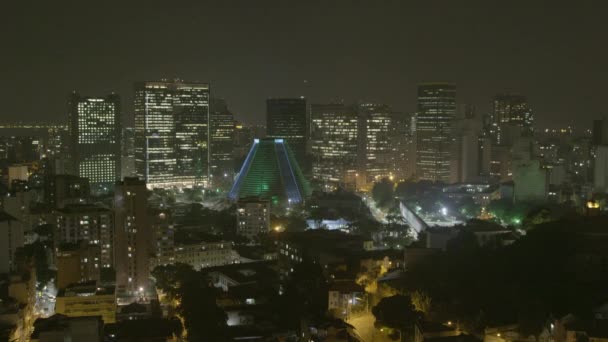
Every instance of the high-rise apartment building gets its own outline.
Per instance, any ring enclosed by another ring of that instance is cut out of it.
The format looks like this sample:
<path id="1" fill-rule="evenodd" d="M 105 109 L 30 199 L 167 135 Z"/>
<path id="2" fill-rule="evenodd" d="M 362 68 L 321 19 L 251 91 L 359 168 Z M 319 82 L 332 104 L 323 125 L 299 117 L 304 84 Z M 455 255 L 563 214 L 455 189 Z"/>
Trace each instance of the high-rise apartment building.
<path id="1" fill-rule="evenodd" d="M 87 178 L 71 175 L 67 175 L 63 174 L 59 175 L 50 174 L 45 176 L 44 189 L 44 203 L 53 208 L 62 208 L 68 204 L 83 204 L 87 202 L 90 196 L 90 188 L 89 181 Z"/>
<path id="2" fill-rule="evenodd" d="M 306 157 L 308 136 L 308 120 L 306 99 L 302 97 L 300 98 L 287 98 L 267 99 L 267 111 L 266 122 L 267 132 L 266 136 L 269 138 L 278 138 L 283 139 L 288 143 L 295 155 L 298 164 L 306 171 L 308 170 Z"/>
<path id="3" fill-rule="evenodd" d="M 178 80 L 173 81 L 143 82 L 135 84 L 135 99 L 134 103 L 135 121 L 135 166 L 137 176 L 141 178 L 152 188 L 158 187 L 162 188 L 175 186 L 180 187 L 198 185 L 207 185 L 209 170 L 209 102 L 210 88 L 208 83 L 188 83 Z"/>
<path id="4" fill-rule="evenodd" d="M 54 234 L 55 246 L 59 246 L 63 244 L 77 244 L 83 242 L 94 245 L 100 246 L 100 254 L 99 267 L 104 268 L 110 268 L 114 266 L 114 217 L 112 211 L 106 208 L 95 205 L 86 204 L 72 204 L 56 210 L 55 213 L 55 223 L 56 225 Z"/>
<path id="5" fill-rule="evenodd" d="M 425 83 L 418 86 L 418 110 L 416 122 L 417 174 L 418 179 L 446 182 L 450 182 L 452 131 L 453 121 L 456 115 L 456 88 L 454 84 L 444 83 Z"/>
<path id="6" fill-rule="evenodd" d="M 121 128 L 120 99 L 118 95 L 112 94 L 105 97 L 84 97 L 75 92 L 69 96 L 68 103 L 70 141 L 69 148 L 75 175 L 88 178 L 93 193 L 104 193 L 110 191 L 115 181 L 120 178 L 121 166 Z"/>
<path id="7" fill-rule="evenodd" d="M 387 105 L 368 103 L 359 104 L 360 118 L 360 125 L 361 130 L 360 139 L 361 147 L 360 147 L 362 163 L 363 168 L 360 171 L 365 178 L 365 183 L 371 183 L 379 180 L 383 178 L 392 178 L 394 175 L 391 165 L 392 148 L 391 144 L 392 122 L 393 116 L 391 108 Z"/>
<path id="8" fill-rule="evenodd" d="M 233 184 L 235 163 L 234 158 L 234 147 L 235 127 L 234 116 L 228 109 L 225 100 L 221 99 L 212 99 L 211 103 L 209 148 L 210 154 L 210 182 L 212 187 L 218 189 L 227 189 Z"/>
<path id="9" fill-rule="evenodd" d="M 250 197 L 248 198 L 243 198 L 237 202 L 237 211 L 236 215 L 237 219 L 237 234 L 251 239 L 256 237 L 260 234 L 265 234 L 269 232 L 271 228 L 270 225 L 270 214 L 271 208 L 269 200 L 260 199 L 255 197 Z"/>
<path id="10" fill-rule="evenodd" d="M 136 178 L 127 178 L 116 184 L 113 204 L 115 217 L 115 252 L 116 284 L 119 291 L 134 295 L 148 288 L 149 271 L 149 257 L 154 254 L 153 233 L 149 220 L 147 204 L 148 191 L 145 182 Z"/>
<path id="11" fill-rule="evenodd" d="M 63 289 L 72 284 L 81 282 L 94 281 L 99 282 L 101 278 L 101 270 L 100 263 L 101 254 L 99 245 L 89 244 L 85 241 L 78 244 L 67 244 L 61 245 L 56 253 L 57 281 L 56 285 L 58 289 Z"/>
<path id="12" fill-rule="evenodd" d="M 358 173 L 359 139 L 359 119 L 357 109 L 353 106 L 347 106 L 343 104 L 312 104 L 311 109 L 311 148 L 313 165 L 312 170 L 313 179 L 321 184 L 328 190 L 340 186 L 352 189 L 356 188 Z"/>
<path id="13" fill-rule="evenodd" d="M 135 177 L 135 131 L 133 127 L 125 127 L 122 131 L 122 137 L 121 160 L 121 175 L 120 179 L 127 177 Z"/>
<path id="14" fill-rule="evenodd" d="M 0 273 L 5 274 L 9 273 L 11 271 L 15 270 L 15 262 L 16 252 L 18 248 L 23 247 L 24 241 L 24 226 L 19 220 L 3 211 L 0 209 Z"/>

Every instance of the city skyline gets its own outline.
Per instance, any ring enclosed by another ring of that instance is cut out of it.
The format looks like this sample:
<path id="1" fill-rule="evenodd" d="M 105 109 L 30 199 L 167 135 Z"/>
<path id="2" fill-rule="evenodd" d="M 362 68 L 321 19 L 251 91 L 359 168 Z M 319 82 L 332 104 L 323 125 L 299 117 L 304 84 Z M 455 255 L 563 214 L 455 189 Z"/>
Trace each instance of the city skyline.
<path id="1" fill-rule="evenodd" d="M 82 14 L 75 8 L 55 4 L 26 9 L 23 4 L 10 3 L 5 32 L 20 32 L 5 37 L 10 54 L 6 56 L 4 75 L 13 81 L 2 86 L 0 98 L 5 105 L 3 116 L 7 121 L 63 120 L 65 113 L 64 95 L 74 90 L 88 94 L 105 94 L 114 91 L 123 98 L 123 117 L 126 125 L 133 125 L 133 82 L 179 78 L 194 81 L 209 82 L 214 90 L 212 96 L 226 98 L 239 121 L 263 124 L 266 98 L 307 96 L 308 103 L 326 103 L 342 99 L 347 103 L 360 101 L 390 104 L 396 111 L 414 113 L 416 104 L 416 85 L 423 82 L 454 82 L 459 90 L 458 102 L 475 104 L 481 114 L 490 113 L 493 97 L 500 93 L 516 93 L 527 96 L 540 125 L 567 125 L 602 117 L 605 113 L 600 94 L 607 70 L 604 61 L 608 50 L 599 43 L 603 30 L 597 7 L 591 3 L 575 8 L 547 7 L 523 3 L 499 9 L 499 16 L 490 5 L 472 1 L 466 6 L 444 3 L 438 12 L 428 4 L 398 4 L 350 3 L 318 6 L 299 4 L 290 7 L 271 0 L 257 4 L 230 8 L 219 5 L 194 5 L 169 8 L 153 3 L 142 6 L 131 3 L 112 13 L 97 13 L 93 11 Z M 165 43 L 165 50 L 153 49 L 154 37 L 164 41 L 170 31 L 180 32 L 180 36 Z M 171 31 L 154 25 L 154 17 L 174 24 Z M 70 18 L 72 25 L 60 26 L 46 17 L 60 19 Z M 234 23 L 230 29 L 215 29 L 224 19 Z M 135 27 L 144 27 L 151 32 L 143 37 Z M 38 101 L 25 101 L 23 93 L 36 97 Z M 194 40 L 206 42 L 198 46 L 187 43 Z M 33 79 L 48 79 L 38 85 Z M 51 82 L 53 87 L 41 86 Z"/>
<path id="2" fill-rule="evenodd" d="M 608 116 L 602 97 L 608 69 L 603 12 L 598 4 L 587 2 L 564 7 L 517 0 L 501 4 L 484 1 L 359 1 L 291 2 L 274 0 L 206 2 L 131 1 L 68 4 L 61 1 L 6 5 L 0 23 L 2 44 L 0 102 L 0 342 L 54 341 L 297 342 L 608 342 Z"/>

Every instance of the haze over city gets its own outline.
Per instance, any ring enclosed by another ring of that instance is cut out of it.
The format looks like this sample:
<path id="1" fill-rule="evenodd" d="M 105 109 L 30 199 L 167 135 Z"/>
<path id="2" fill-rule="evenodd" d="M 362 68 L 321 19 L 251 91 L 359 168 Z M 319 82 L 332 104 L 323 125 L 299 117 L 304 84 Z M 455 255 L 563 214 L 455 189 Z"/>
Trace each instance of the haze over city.
<path id="1" fill-rule="evenodd" d="M 526 94 L 535 109 L 539 124 L 546 126 L 575 124 L 586 128 L 592 118 L 606 114 L 603 98 L 604 82 L 608 75 L 608 47 L 603 43 L 608 25 L 603 17 L 607 5 L 597 1 L 582 1 L 575 4 L 521 1 L 505 3 L 483 1 L 451 2 L 352 1 L 310 2 L 263 1 L 252 2 L 230 1 L 225 2 L 189 1 L 176 4 L 158 1 L 107 2 L 94 6 L 62 1 L 29 3 L 16 1 L 5 4 L 0 25 L 4 53 L 0 58 L 4 82 L 0 89 L 3 119 L 32 121 L 64 121 L 66 93 L 75 90 L 88 94 L 116 92 L 124 97 L 124 121 L 132 124 L 132 84 L 136 81 L 177 78 L 211 82 L 213 95 L 228 99 L 238 119 L 250 123 L 264 123 L 264 100 L 269 97 L 291 97 L 304 95 L 319 103 L 343 99 L 347 102 L 372 101 L 390 104 L 397 110 L 412 114 L 416 109 L 416 83 L 428 81 L 446 81 L 458 84 L 458 101 L 476 104 L 481 113 L 489 111 L 494 93 L 509 92 Z"/>

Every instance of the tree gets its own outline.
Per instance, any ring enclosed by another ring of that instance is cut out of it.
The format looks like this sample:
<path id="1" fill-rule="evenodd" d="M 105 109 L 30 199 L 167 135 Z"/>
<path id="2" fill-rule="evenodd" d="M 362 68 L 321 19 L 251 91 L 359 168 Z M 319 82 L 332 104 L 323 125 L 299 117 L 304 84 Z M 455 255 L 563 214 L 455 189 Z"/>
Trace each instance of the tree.
<path id="1" fill-rule="evenodd" d="M 481 206 L 476 203 L 475 203 L 473 199 L 469 197 L 467 197 L 458 203 L 460 213 L 466 217 L 469 218 L 474 218 L 480 215 L 481 211 Z"/>
<path id="2" fill-rule="evenodd" d="M 154 268 L 153 275 L 156 280 L 156 287 L 160 289 L 176 300 L 177 304 L 176 310 L 183 319 L 184 326 L 189 341 L 228 341 L 227 329 L 227 318 L 226 313 L 216 305 L 216 289 L 212 287 L 205 273 L 194 271 L 190 265 L 184 264 L 176 264 L 172 265 L 162 266 Z"/>
<path id="3" fill-rule="evenodd" d="M 305 231 L 307 227 L 307 223 L 304 217 L 301 216 L 296 214 L 293 214 L 286 217 L 285 230 L 291 232 L 300 232 Z"/>
<path id="4" fill-rule="evenodd" d="M 16 259 L 21 266 L 32 264 L 35 266 L 37 281 L 40 287 L 44 287 L 49 281 L 55 277 L 56 273 L 55 271 L 50 269 L 47 258 L 48 254 L 48 247 L 42 241 L 37 241 L 35 242 L 16 249 Z"/>
<path id="5" fill-rule="evenodd" d="M 416 309 L 410 296 L 397 294 L 393 296 L 381 299 L 379 303 L 372 308 L 372 313 L 376 319 L 376 323 L 387 327 L 399 330 L 401 334 L 408 335 L 412 334 L 415 323 L 422 318 L 422 313 Z"/>
<path id="6" fill-rule="evenodd" d="M 158 266 L 151 272 L 156 281 L 156 287 L 171 296 L 177 296 L 181 288 L 182 282 L 186 279 L 193 277 L 196 272 L 189 264 L 179 263 L 174 263 L 176 264 L 162 266 Z"/>
<path id="7" fill-rule="evenodd" d="M 393 203 L 394 199 L 394 183 L 387 178 L 383 178 L 381 181 L 375 184 L 372 190 L 372 197 L 379 208 L 387 208 Z"/>
<path id="8" fill-rule="evenodd" d="M 216 289 L 210 286 L 209 282 L 205 275 L 197 271 L 196 273 L 184 280 L 180 289 L 179 294 L 180 303 L 178 311 L 183 317 L 188 339 L 190 341 L 211 341 L 216 342 L 229 341 L 227 330 L 227 315 L 216 303 Z"/>
<path id="9" fill-rule="evenodd" d="M 54 229 L 54 225 L 50 224 L 43 224 L 34 228 L 34 232 L 40 236 L 42 238 L 49 239 L 47 240 L 52 240 L 53 236 Z"/>
<path id="10" fill-rule="evenodd" d="M 519 333 L 525 338 L 529 336 L 534 336 L 538 341 L 538 337 L 546 325 L 548 316 L 548 313 L 545 307 L 537 300 L 527 300 L 524 307 L 520 309 L 518 317 L 518 325 Z"/>
<path id="11" fill-rule="evenodd" d="M 381 224 L 374 220 L 369 218 L 363 218 L 359 220 L 354 222 L 349 225 L 349 229 L 356 233 L 361 235 L 368 236 L 379 231 L 381 227 Z"/>
<path id="12" fill-rule="evenodd" d="M 432 306 L 432 299 L 429 295 L 422 291 L 414 291 L 411 295 L 412 303 L 417 311 L 419 311 L 427 315 L 430 311 Z"/>
<path id="13" fill-rule="evenodd" d="M 284 310 L 282 317 L 290 328 L 299 328 L 301 319 L 318 319 L 324 316 L 327 310 L 328 300 L 328 285 L 321 266 L 317 263 L 305 260 L 296 265 L 285 286 L 285 292 L 282 297 L 281 310 Z"/>

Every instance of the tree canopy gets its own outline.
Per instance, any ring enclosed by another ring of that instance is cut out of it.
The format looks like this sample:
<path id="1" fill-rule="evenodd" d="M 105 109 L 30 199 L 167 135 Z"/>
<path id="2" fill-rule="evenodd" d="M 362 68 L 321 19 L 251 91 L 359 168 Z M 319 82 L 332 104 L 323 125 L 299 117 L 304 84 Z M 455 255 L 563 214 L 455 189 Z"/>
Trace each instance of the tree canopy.
<path id="1" fill-rule="evenodd" d="M 473 236 L 466 232 L 450 242 L 446 251 L 439 253 L 409 267 L 404 282 L 404 291 L 422 291 L 431 297 L 434 310 L 441 320 L 458 319 L 468 332 L 479 332 L 486 324 L 509 324 L 519 322 L 523 333 L 530 335 L 536 335 L 549 316 L 559 317 L 569 313 L 582 316 L 591 314 L 593 307 L 600 304 L 605 297 L 605 291 L 602 287 L 608 280 L 608 271 L 601 261 L 605 258 L 602 245 L 608 244 L 608 225 L 605 219 L 593 222 L 581 219 L 556 221 L 538 225 L 512 245 L 483 247 L 478 246 Z"/>
<path id="2" fill-rule="evenodd" d="M 227 317 L 225 312 L 217 306 L 215 299 L 217 290 L 211 284 L 205 273 L 194 271 L 190 265 L 177 263 L 173 265 L 161 266 L 155 268 L 152 274 L 156 280 L 156 287 L 176 299 L 178 303 L 177 311 L 183 318 L 184 327 L 189 341 L 228 341 L 227 328 Z"/>
<path id="3" fill-rule="evenodd" d="M 380 300 L 378 304 L 372 308 L 372 312 L 378 323 L 396 329 L 404 329 L 412 326 L 422 317 L 422 313 L 416 310 L 410 296 L 397 294 L 390 297 L 386 297 Z"/>
<path id="4" fill-rule="evenodd" d="M 394 183 L 387 178 L 383 178 L 380 182 L 374 184 L 372 191 L 372 197 L 376 204 L 380 208 L 388 208 L 393 204 L 394 200 Z"/>

